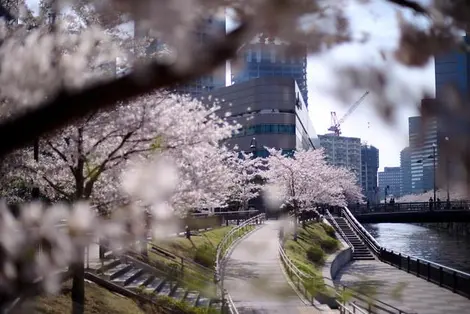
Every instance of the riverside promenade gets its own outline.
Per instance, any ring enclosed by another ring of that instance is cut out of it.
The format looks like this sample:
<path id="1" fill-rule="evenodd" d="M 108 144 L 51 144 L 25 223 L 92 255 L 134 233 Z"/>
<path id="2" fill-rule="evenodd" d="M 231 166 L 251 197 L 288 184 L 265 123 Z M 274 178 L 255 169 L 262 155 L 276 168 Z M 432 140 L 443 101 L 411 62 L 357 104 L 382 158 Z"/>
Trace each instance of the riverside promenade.
<path id="1" fill-rule="evenodd" d="M 353 261 L 340 270 L 334 282 L 351 287 L 356 287 L 372 293 L 374 298 L 389 304 L 408 313 L 427 314 L 453 314 L 468 313 L 470 308 L 470 299 L 466 298 L 416 276 L 377 260 L 369 261 Z"/>
<path id="2" fill-rule="evenodd" d="M 225 288 L 232 298 L 236 307 L 240 314 L 249 313 L 277 313 L 281 314 L 320 313 L 314 307 L 305 305 L 293 289 L 288 283 L 281 266 L 278 251 L 278 231 L 279 221 L 267 220 L 264 225 L 239 242 L 231 253 L 227 262 L 225 274 Z"/>

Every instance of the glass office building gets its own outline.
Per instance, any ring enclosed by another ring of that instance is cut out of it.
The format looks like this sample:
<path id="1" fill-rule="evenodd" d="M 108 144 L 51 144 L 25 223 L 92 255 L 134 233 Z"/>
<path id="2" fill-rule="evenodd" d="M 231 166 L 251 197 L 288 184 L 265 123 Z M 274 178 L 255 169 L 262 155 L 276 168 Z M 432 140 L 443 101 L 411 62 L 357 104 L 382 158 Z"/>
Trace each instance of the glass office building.
<path id="1" fill-rule="evenodd" d="M 193 81 L 185 84 L 181 84 L 176 86 L 173 91 L 177 93 L 188 94 L 193 97 L 197 97 L 205 93 L 209 92 L 226 85 L 226 68 L 224 66 L 210 74 L 199 77 Z M 200 27 L 195 30 L 194 34 L 197 40 L 197 44 L 207 44 L 209 39 L 225 35 L 226 21 L 224 15 L 210 17 L 202 23 Z M 151 54 L 160 49 L 162 49 L 163 43 L 157 39 L 154 39 L 147 50 L 147 54 Z M 141 37 L 148 36 L 148 29 L 145 29 L 136 24 L 134 33 L 135 37 Z"/>
<path id="2" fill-rule="evenodd" d="M 470 69 L 470 54 L 462 51 L 455 51 L 435 57 L 435 74 L 436 98 L 445 98 L 445 87 L 449 85 L 454 85 L 462 95 L 467 98 L 469 97 Z M 470 44 L 470 40 L 468 36 L 464 36 L 464 39 L 467 44 Z"/>
<path id="3" fill-rule="evenodd" d="M 244 56 L 244 66 L 241 71 L 234 73 L 232 68 L 232 83 L 238 83 L 261 77 L 282 77 L 291 78 L 295 80 L 301 92 L 303 100 L 308 108 L 307 73 L 307 55 L 306 50 L 301 56 L 293 57 L 286 57 L 286 44 L 278 43 L 272 41 L 265 43 L 250 43 L 243 47 L 240 53 Z"/>
<path id="4" fill-rule="evenodd" d="M 310 118 L 300 89 L 295 80 L 281 77 L 264 77 L 218 89 L 202 98 L 203 103 L 211 103 L 207 96 L 223 100 L 218 114 L 222 117 L 229 116 L 227 120 L 240 124 L 240 129 L 227 141 L 227 145 L 240 151 L 255 152 L 257 156 L 263 157 L 269 155 L 265 147 L 280 149 L 287 153 L 300 149 L 319 149 L 320 143 Z M 254 145 L 254 149 L 250 146 Z"/>

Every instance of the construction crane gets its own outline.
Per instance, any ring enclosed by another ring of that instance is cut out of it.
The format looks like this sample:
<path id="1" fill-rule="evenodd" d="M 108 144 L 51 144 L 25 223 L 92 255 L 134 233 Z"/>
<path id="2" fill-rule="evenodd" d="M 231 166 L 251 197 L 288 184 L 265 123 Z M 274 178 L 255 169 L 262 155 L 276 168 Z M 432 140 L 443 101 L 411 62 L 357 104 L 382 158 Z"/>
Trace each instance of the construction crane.
<path id="1" fill-rule="evenodd" d="M 343 116 L 342 118 L 338 120 L 336 114 L 335 110 L 331 112 L 331 125 L 328 131 L 333 131 L 336 136 L 340 136 L 341 134 L 341 124 L 343 124 L 346 118 L 353 113 L 355 109 L 359 106 L 369 93 L 369 91 L 366 91 L 361 97 L 361 98 L 354 103 Z"/>

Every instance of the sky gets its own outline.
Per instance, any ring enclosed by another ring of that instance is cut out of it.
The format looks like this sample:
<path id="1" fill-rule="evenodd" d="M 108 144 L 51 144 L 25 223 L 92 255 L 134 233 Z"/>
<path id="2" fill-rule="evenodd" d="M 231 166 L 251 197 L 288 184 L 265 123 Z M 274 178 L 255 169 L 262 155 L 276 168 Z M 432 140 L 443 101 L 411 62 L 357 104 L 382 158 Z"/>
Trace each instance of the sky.
<path id="1" fill-rule="evenodd" d="M 364 64 L 384 64 L 378 52 L 379 49 L 393 50 L 397 45 L 399 37 L 396 16 L 396 8 L 382 0 L 371 0 L 369 5 L 358 4 L 357 0 L 346 1 L 345 11 L 349 18 L 353 33 L 359 37 L 364 30 L 370 34 L 370 41 L 365 44 L 345 44 L 319 55 L 308 57 L 307 73 L 309 102 L 309 112 L 317 134 L 325 134 L 331 123 L 330 112 L 335 110 L 339 119 L 347 111 L 348 107 L 361 97 L 365 90 L 357 93 L 351 93 L 349 101 L 345 103 L 338 100 L 330 90 L 334 84 L 341 84 L 341 80 L 334 72 L 332 65 L 351 64 L 359 65 Z M 397 91 L 397 107 L 399 108 L 395 125 L 388 125 L 381 119 L 375 111 L 372 97 L 367 97 L 341 127 L 343 136 L 358 137 L 368 144 L 377 147 L 380 153 L 380 169 L 386 166 L 399 166 L 399 153 L 408 143 L 408 117 L 419 114 L 416 109 L 417 100 L 407 100 L 399 99 Z M 434 65 L 431 61 L 427 67 L 417 70 L 410 70 L 403 67 L 394 66 L 395 76 L 408 81 L 406 85 L 415 86 L 418 91 L 424 88 L 434 95 Z M 29 0 L 28 4 L 37 7 L 37 0 Z M 229 20 L 226 27 L 230 29 L 234 25 Z M 430 0 L 419 0 L 424 3 Z"/>
<path id="2" fill-rule="evenodd" d="M 397 46 L 399 36 L 395 12 L 396 8 L 381 1 L 373 1 L 366 7 L 353 3 L 348 6 L 346 11 L 350 19 L 351 26 L 354 32 L 368 31 L 371 37 L 370 41 L 366 44 L 351 44 L 343 45 L 320 55 L 309 57 L 307 72 L 310 115 L 318 135 L 326 133 L 331 124 L 330 111 L 336 111 L 339 119 L 346 112 L 348 107 L 356 101 L 365 91 L 351 94 L 349 103 L 342 103 L 328 90 L 334 84 L 341 84 L 341 80 L 333 71 L 331 65 L 350 64 L 363 65 L 384 63 L 378 52 L 379 47 L 391 50 Z M 399 166 L 400 151 L 408 145 L 408 117 L 418 115 L 416 107 L 417 102 L 414 98 L 408 101 L 401 99 L 397 96 L 397 105 L 399 109 L 396 116 L 396 124 L 392 125 L 386 124 L 375 111 L 373 100 L 367 97 L 355 111 L 350 115 L 342 126 L 342 136 L 358 137 L 379 149 L 380 169 L 387 166 Z M 407 85 L 416 86 L 416 90 L 426 89 L 433 95 L 435 90 L 434 83 L 434 63 L 432 60 L 426 67 L 418 70 L 411 70 L 404 67 L 395 67 L 396 75 L 399 79 L 407 80 Z"/>

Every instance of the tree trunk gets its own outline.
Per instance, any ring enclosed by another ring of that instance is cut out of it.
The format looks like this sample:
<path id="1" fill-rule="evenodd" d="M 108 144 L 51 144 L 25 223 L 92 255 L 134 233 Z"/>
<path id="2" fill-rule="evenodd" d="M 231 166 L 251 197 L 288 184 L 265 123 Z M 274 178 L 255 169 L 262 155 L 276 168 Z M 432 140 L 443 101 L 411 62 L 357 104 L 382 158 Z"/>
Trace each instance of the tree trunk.
<path id="1" fill-rule="evenodd" d="M 99 238 L 99 259 L 101 260 L 105 259 L 105 254 L 107 251 L 107 247 L 106 249 L 107 244 L 105 240 L 106 239 Z"/>
<path id="2" fill-rule="evenodd" d="M 294 212 L 294 233 L 293 240 L 296 241 L 297 241 L 298 236 L 297 232 L 298 226 L 298 211 L 295 205 Z"/>
<path id="3" fill-rule="evenodd" d="M 84 275 L 85 271 L 84 262 L 84 248 L 79 248 L 77 254 L 78 252 L 78 259 L 75 263 L 71 265 L 71 269 L 73 273 L 73 281 L 71 297 L 72 297 L 72 314 L 83 314 L 85 306 L 85 294 Z"/>
<path id="4" fill-rule="evenodd" d="M 147 257 L 148 255 L 148 250 L 147 239 L 145 235 L 144 235 L 139 242 L 140 246 L 140 252 L 142 255 Z"/>

